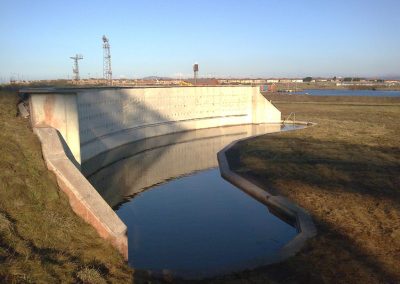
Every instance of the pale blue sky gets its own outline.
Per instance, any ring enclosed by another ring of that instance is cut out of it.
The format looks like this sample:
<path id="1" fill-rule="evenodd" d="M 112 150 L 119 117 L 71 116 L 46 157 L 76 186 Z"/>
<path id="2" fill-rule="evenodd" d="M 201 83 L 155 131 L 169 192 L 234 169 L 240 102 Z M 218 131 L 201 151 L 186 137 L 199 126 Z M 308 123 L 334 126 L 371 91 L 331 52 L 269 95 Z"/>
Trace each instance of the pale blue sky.
<path id="1" fill-rule="evenodd" d="M 68 58 L 77 53 L 83 54 L 84 58 L 80 63 L 81 77 L 102 76 L 102 35 L 106 34 L 110 38 L 113 71 L 114 77 L 140 77 L 152 75 L 164 76 L 191 75 L 193 62 L 198 61 L 200 66 L 200 76 L 260 77 L 346 76 L 400 76 L 400 0 L 349 0 L 345 1 L 283 0 L 204 0 L 102 1 L 40 1 L 0 0 L 0 52 L 0 80 L 8 80 L 11 75 L 26 79 L 65 78 L 72 75 L 72 60 Z"/>

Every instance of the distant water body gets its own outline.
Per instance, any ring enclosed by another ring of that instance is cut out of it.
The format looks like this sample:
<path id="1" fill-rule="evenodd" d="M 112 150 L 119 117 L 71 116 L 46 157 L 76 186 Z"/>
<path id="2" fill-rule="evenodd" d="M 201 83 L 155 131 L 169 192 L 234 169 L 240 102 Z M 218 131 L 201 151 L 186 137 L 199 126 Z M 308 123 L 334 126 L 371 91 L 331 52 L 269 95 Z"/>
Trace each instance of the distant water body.
<path id="1" fill-rule="evenodd" d="M 396 91 L 372 90 L 357 90 L 327 89 L 321 90 L 307 89 L 301 92 L 297 92 L 296 94 L 307 94 L 317 96 L 366 96 L 387 97 L 400 97 L 400 91 Z"/>

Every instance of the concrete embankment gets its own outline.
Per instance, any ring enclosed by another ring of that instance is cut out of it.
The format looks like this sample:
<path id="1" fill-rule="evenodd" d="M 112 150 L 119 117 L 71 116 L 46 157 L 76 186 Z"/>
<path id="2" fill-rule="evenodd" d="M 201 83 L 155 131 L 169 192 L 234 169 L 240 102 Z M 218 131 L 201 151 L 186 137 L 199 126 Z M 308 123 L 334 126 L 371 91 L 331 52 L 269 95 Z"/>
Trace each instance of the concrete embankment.
<path id="1" fill-rule="evenodd" d="M 17 116 L 19 98 L 13 90 L 9 91 L 0 90 L 0 216 L 0 283 L 82 283 L 86 276 L 91 276 L 90 281 L 98 283 L 133 283 L 132 271 L 124 262 L 123 258 L 114 247 L 102 239 L 94 229 L 73 212 L 67 196 L 60 190 L 54 174 L 47 169 L 43 159 L 41 143 L 30 127 L 29 121 L 23 118 L 20 111 Z"/>
<path id="2" fill-rule="evenodd" d="M 249 179 L 239 174 L 233 170 L 231 168 L 228 157 L 233 148 L 240 143 L 250 138 L 243 138 L 232 142 L 217 153 L 219 167 L 221 176 L 260 202 L 264 204 L 273 212 L 297 227 L 299 233 L 294 239 L 289 242 L 271 262 L 274 263 L 282 261 L 296 254 L 303 247 L 307 240 L 313 237 L 318 233 L 310 215 L 305 210 L 281 195 L 274 195 L 269 192 L 267 187 L 261 187 Z M 315 126 L 315 123 L 313 123 L 302 121 L 295 122 L 300 125 Z M 261 135 L 249 137 L 253 138 Z"/>
<path id="3" fill-rule="evenodd" d="M 63 89 L 22 90 L 19 92 L 30 95 L 30 111 L 32 127 L 42 142 L 44 156 L 49 169 L 55 173 L 60 187 L 66 193 L 75 212 L 96 229 L 100 236 L 109 240 L 127 258 L 126 227 L 80 172 L 79 167 L 80 163 L 107 151 L 130 142 L 166 134 L 198 129 L 231 125 L 258 123 L 280 123 L 281 119 L 280 111 L 261 95 L 256 87 L 189 87 L 187 88 L 143 88 Z"/>

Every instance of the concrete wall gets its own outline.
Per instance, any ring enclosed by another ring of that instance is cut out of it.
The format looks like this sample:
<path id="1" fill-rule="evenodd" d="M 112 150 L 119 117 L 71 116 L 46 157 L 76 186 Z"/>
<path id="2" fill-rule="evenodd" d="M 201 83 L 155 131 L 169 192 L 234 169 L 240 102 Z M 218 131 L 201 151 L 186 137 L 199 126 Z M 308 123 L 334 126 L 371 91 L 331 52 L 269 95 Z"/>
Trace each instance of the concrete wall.
<path id="1" fill-rule="evenodd" d="M 30 114 L 32 127 L 40 128 L 41 127 L 48 127 L 50 126 L 58 130 L 61 134 L 68 146 L 70 151 L 77 162 L 81 163 L 79 125 L 77 95 L 68 93 L 66 94 L 35 94 L 30 96 Z"/>
<path id="2" fill-rule="evenodd" d="M 110 206 L 114 207 L 128 197 L 138 193 L 145 189 L 170 179 L 207 169 L 218 167 L 217 152 L 233 141 L 262 133 L 279 132 L 281 127 L 279 124 L 271 125 L 245 125 L 211 128 L 200 130 L 183 132 L 156 137 L 138 141 L 97 156 L 81 165 L 83 172 L 87 174 L 88 179 Z"/>
<path id="3" fill-rule="evenodd" d="M 96 229 L 100 236 L 109 240 L 127 258 L 126 227 L 78 169 L 81 162 L 94 158 L 107 151 L 128 143 L 151 137 L 190 130 L 232 125 L 255 123 L 281 123 L 281 113 L 260 94 L 257 87 L 191 87 L 189 88 L 163 88 L 61 89 L 26 90 L 21 92 L 30 94 L 30 111 L 32 127 L 42 143 L 43 154 L 49 169 L 55 173 L 60 187 L 67 195 L 74 211 Z M 161 169 L 169 166 L 166 164 L 160 164 Z M 208 145 L 197 145 L 202 148 Z"/>
<path id="4" fill-rule="evenodd" d="M 317 230 L 309 213 L 285 197 L 278 195 L 273 195 L 268 192 L 268 188 L 262 188 L 254 183 L 254 181 L 248 179 L 231 169 L 228 160 L 230 150 L 233 149 L 236 144 L 246 139 L 247 138 L 241 138 L 224 147 L 217 155 L 220 172 L 222 177 L 254 198 L 268 207 L 270 211 L 293 223 L 297 228 L 299 232 L 296 237 L 286 244 L 274 258 L 272 258 L 268 264 L 280 262 L 295 255 L 306 243 L 310 239 L 317 235 Z M 299 124 L 310 125 L 308 122 L 301 122 Z"/>
<path id="5" fill-rule="evenodd" d="M 88 223 L 93 226 L 101 237 L 107 240 L 127 259 L 128 255 L 127 230 L 126 226 L 82 174 L 66 155 L 63 140 L 59 132 L 53 128 L 39 127 L 41 128 L 34 128 L 35 133 L 41 141 L 43 155 L 48 169 L 55 174 L 60 189 L 67 195 L 70 204 L 74 212 Z"/>
<path id="6" fill-rule="evenodd" d="M 260 94 L 257 87 L 228 87 L 143 88 L 117 89 L 75 89 L 76 94 L 31 94 L 31 102 L 32 124 L 36 127 L 43 125 L 51 126 L 59 130 L 71 150 L 72 154 L 78 162 L 84 161 L 100 153 L 127 143 L 145 138 L 181 131 L 231 125 L 254 123 L 280 123 L 281 119 L 280 112 Z"/>

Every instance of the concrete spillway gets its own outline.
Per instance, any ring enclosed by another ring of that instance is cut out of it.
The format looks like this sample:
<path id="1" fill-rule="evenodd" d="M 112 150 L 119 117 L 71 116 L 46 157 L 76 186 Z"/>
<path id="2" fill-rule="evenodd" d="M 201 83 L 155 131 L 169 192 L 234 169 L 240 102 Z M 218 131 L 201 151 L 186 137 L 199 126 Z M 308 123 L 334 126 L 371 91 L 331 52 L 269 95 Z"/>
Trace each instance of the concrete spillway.
<path id="1" fill-rule="evenodd" d="M 92 184 L 128 227 L 128 236 L 129 264 L 137 270 L 145 270 L 160 276 L 166 271 L 175 278 L 198 279 L 246 269 L 254 268 L 274 262 L 280 258 L 283 248 L 296 237 L 298 233 L 295 220 L 288 220 L 283 216 L 276 216 L 261 202 L 255 200 L 222 178 L 218 168 L 217 153 L 231 142 L 256 135 L 304 127 L 292 125 L 284 127 L 279 124 L 259 124 L 218 127 L 165 135 L 145 139 L 128 144 L 98 155 L 82 164 L 82 170 Z"/>
<path id="2" fill-rule="evenodd" d="M 81 162 L 97 161 L 97 166 L 108 163 L 107 151 L 136 141 L 173 133 L 184 133 L 191 130 L 246 124 L 274 123 L 279 124 L 281 120 L 281 112 L 260 94 L 257 87 L 230 87 L 118 88 L 100 88 L 23 90 L 19 92 L 29 95 L 31 124 L 42 143 L 43 154 L 48 168 L 56 174 L 60 188 L 68 195 L 72 209 L 96 229 L 100 236 L 108 240 L 127 258 L 128 254 L 127 228 L 107 203 L 80 172 Z"/>

